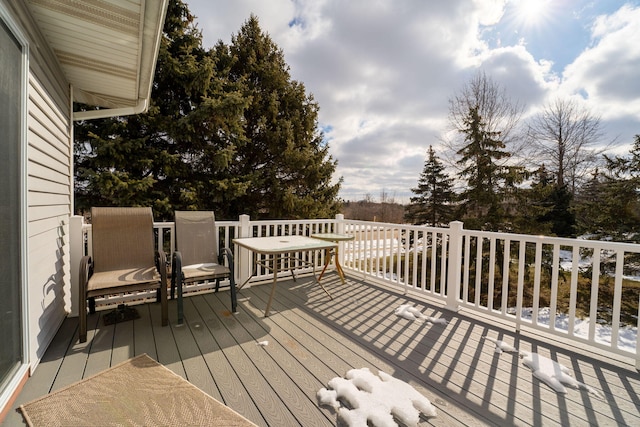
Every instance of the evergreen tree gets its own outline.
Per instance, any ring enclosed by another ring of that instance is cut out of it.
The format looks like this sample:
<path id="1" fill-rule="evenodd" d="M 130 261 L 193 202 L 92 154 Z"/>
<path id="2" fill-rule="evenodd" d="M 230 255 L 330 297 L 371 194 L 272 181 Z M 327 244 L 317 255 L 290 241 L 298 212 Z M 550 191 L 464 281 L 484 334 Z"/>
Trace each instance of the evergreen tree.
<path id="1" fill-rule="evenodd" d="M 555 187 L 553 178 L 543 163 L 531 176 L 532 182 L 530 188 L 524 189 L 520 191 L 514 216 L 514 231 L 525 234 L 551 234 L 552 224 L 552 219 L 549 214 L 553 208 L 553 203 L 551 200 L 551 195 Z"/>
<path id="2" fill-rule="evenodd" d="M 461 196 L 462 201 L 460 217 L 464 217 L 469 227 L 496 231 L 511 227 L 505 207 L 513 193 L 516 185 L 520 183 L 524 177 L 524 169 L 517 167 L 508 166 L 498 162 L 510 157 L 510 153 L 504 151 L 505 145 L 500 139 L 500 132 L 488 130 L 481 116 L 477 107 L 471 107 L 464 121 L 465 127 L 459 130 L 463 134 L 466 145 L 456 153 L 462 157 L 457 161 L 462 168 L 460 174 L 461 178 L 466 178 L 467 185 Z"/>
<path id="3" fill-rule="evenodd" d="M 130 206 L 152 206 L 157 219 L 172 219 L 174 210 L 185 209 L 214 210 L 219 218 L 234 218 L 245 212 L 255 217 L 292 218 L 330 216 L 338 212 L 337 195 L 340 183 L 330 183 L 336 164 L 328 154 L 328 148 L 317 128 L 317 104 L 305 93 L 303 84 L 290 81 L 283 55 L 260 30 L 253 16 L 234 40 L 239 46 L 226 46 L 221 42 L 208 52 L 202 48 L 202 38 L 186 5 L 181 0 L 170 0 L 157 63 L 150 108 L 147 114 L 81 122 L 76 125 L 75 157 L 76 207 L 81 211 L 96 205 Z"/>
<path id="4" fill-rule="evenodd" d="M 405 218 L 415 224 L 426 224 L 435 226 L 449 222 L 453 219 L 453 206 L 452 204 L 455 199 L 455 194 L 453 190 L 453 179 L 448 176 L 445 172 L 445 167 L 439 159 L 431 145 L 427 153 L 427 159 L 418 182 L 418 187 L 410 189 L 416 196 L 410 198 L 410 204 L 407 208 L 407 213 Z"/>
<path id="5" fill-rule="evenodd" d="M 630 151 L 630 156 L 612 158 L 605 156 L 606 168 L 603 173 L 595 173 L 590 181 L 582 188 L 577 197 L 576 210 L 580 232 L 599 237 L 611 238 L 617 241 L 640 242 L 640 135 L 636 135 L 634 144 Z"/>
<path id="6" fill-rule="evenodd" d="M 243 114 L 243 132 L 246 138 L 236 148 L 230 169 L 232 178 L 245 186 L 246 191 L 235 200 L 233 215 L 247 213 L 253 216 L 268 218 L 313 218 L 334 215 L 339 209 L 337 198 L 340 184 L 331 184 L 331 178 L 337 164 L 328 153 L 328 146 L 318 128 L 317 116 L 319 108 L 312 95 L 307 95 L 303 84 L 291 79 L 282 53 L 268 35 L 262 32 L 256 17 L 252 15 L 232 39 L 231 45 L 227 48 L 221 44 L 217 45 L 216 56 L 219 63 L 229 64 L 230 80 L 243 85 L 243 96 L 249 103 Z"/>
<path id="7" fill-rule="evenodd" d="M 201 35 L 193 24 L 193 17 L 183 2 L 178 0 L 169 2 L 156 68 L 149 111 L 144 114 L 80 122 L 76 125 L 75 138 L 76 207 L 81 211 L 97 205 L 116 206 L 151 206 L 157 219 L 172 219 L 174 209 L 185 209 L 197 206 L 196 200 L 198 183 L 193 182 L 192 171 L 197 169 L 192 163 L 193 145 L 207 137 L 202 134 L 203 116 L 213 116 L 207 109 L 207 96 L 213 71 L 213 63 L 201 46 Z"/>

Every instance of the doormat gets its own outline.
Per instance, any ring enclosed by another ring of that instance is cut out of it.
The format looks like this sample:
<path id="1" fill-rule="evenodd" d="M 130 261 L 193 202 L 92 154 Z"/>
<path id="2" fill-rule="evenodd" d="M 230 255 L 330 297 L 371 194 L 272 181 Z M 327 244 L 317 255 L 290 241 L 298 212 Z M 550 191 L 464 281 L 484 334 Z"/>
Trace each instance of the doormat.
<path id="1" fill-rule="evenodd" d="M 121 304 L 115 309 L 103 315 L 104 326 L 111 325 L 117 323 L 128 321 L 141 318 L 137 310 L 138 309 Z"/>
<path id="2" fill-rule="evenodd" d="M 75 383 L 19 407 L 28 426 L 104 426 L 108 425 L 135 426 L 256 426 L 254 424 L 227 406 L 210 396 L 169 369 L 144 354 L 107 369 L 98 374 Z"/>

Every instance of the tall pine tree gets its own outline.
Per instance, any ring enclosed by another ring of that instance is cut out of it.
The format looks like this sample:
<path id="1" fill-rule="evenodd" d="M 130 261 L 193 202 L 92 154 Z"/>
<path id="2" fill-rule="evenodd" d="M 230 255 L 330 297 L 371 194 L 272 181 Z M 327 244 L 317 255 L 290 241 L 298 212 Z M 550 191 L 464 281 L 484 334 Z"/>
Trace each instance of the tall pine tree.
<path id="1" fill-rule="evenodd" d="M 260 29 L 257 17 L 252 15 L 232 39 L 231 45 L 227 48 L 219 43 L 216 50 L 216 57 L 219 63 L 229 64 L 230 79 L 243 85 L 243 97 L 250 102 L 243 114 L 243 132 L 245 136 L 243 143 L 237 146 L 230 169 L 235 180 L 246 185 L 246 192 L 236 200 L 234 214 L 247 213 L 257 217 L 272 218 L 313 218 L 330 216 L 338 212 L 339 206 L 337 199 L 340 183 L 332 183 L 331 179 L 337 164 L 328 153 L 328 146 L 318 128 L 318 105 L 311 95 L 307 95 L 303 84 L 292 80 L 282 52 L 269 37 Z"/>
<path id="2" fill-rule="evenodd" d="M 500 132 L 488 130 L 486 125 L 479 113 L 478 107 L 470 107 L 468 114 L 464 120 L 465 128 L 458 130 L 463 133 L 466 144 L 456 153 L 462 157 L 457 162 L 462 168 L 459 175 L 467 181 L 466 189 L 460 195 L 462 202 L 460 215 L 471 228 L 499 231 L 511 226 L 508 222 L 505 207 L 510 190 L 522 181 L 523 173 L 522 168 L 506 166 L 498 162 L 511 156 L 509 152 L 504 151 L 505 145 L 500 139 Z"/>
<path id="3" fill-rule="evenodd" d="M 174 209 L 214 210 L 219 218 L 232 219 L 245 212 L 255 217 L 294 218 L 330 216 L 338 212 L 337 194 L 341 182 L 331 183 L 336 164 L 328 154 L 328 147 L 317 127 L 317 105 L 301 83 L 291 81 L 282 54 L 268 37 L 261 32 L 256 18 L 251 17 L 229 47 L 220 42 L 210 52 L 202 48 L 202 38 L 186 5 L 180 0 L 170 0 L 157 63 L 150 108 L 146 114 L 82 122 L 76 125 L 76 206 L 80 211 L 96 205 L 131 206 L 152 206 L 157 219 L 172 219 Z"/>
<path id="4" fill-rule="evenodd" d="M 416 195 L 410 198 L 410 204 L 407 208 L 407 213 L 405 218 L 415 224 L 427 224 L 431 226 L 435 226 L 445 224 L 453 219 L 453 203 L 455 199 L 455 194 L 453 190 L 453 179 L 446 174 L 444 166 L 437 156 L 431 145 L 428 150 L 424 168 L 420 176 L 417 187 L 410 190 Z"/>

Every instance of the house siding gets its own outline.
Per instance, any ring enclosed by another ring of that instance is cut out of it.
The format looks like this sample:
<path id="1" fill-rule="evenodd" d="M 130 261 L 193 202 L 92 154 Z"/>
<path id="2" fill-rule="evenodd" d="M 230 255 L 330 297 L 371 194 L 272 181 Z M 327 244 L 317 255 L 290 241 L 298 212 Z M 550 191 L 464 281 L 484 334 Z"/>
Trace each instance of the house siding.
<path id="1" fill-rule="evenodd" d="M 68 244 L 69 218 L 72 212 L 73 170 L 72 146 L 71 91 L 56 59 L 25 4 L 11 1 L 5 4 L 22 30 L 29 43 L 29 62 L 27 96 L 27 128 L 26 169 L 22 174 L 26 184 L 26 218 L 27 228 L 24 232 L 27 248 L 27 292 L 29 353 L 26 358 L 32 371 L 36 368 L 45 351 L 70 309 L 70 273 Z"/>
<path id="2" fill-rule="evenodd" d="M 63 79 L 53 77 L 62 75 L 36 66 L 30 66 L 28 97 L 27 197 L 28 249 L 28 283 L 30 331 L 30 367 L 34 370 L 70 308 L 70 273 L 68 243 L 69 223 L 72 207 L 72 131 L 69 90 L 64 91 Z M 33 54 L 29 63 L 37 64 L 46 59 Z"/>

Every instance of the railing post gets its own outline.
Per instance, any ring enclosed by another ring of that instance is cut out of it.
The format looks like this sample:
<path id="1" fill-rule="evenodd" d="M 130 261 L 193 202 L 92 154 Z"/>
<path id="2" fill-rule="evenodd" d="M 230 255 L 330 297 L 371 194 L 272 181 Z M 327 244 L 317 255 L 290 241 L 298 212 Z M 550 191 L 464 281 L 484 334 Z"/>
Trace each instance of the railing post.
<path id="1" fill-rule="evenodd" d="M 79 314 L 78 304 L 79 286 L 79 270 L 80 262 L 84 255 L 84 242 L 82 229 L 84 222 L 84 218 L 81 216 L 70 216 L 69 231 L 70 269 L 70 316 L 75 317 Z"/>
<path id="2" fill-rule="evenodd" d="M 344 214 L 336 214 L 335 218 L 336 220 L 336 233 L 341 234 L 345 234 Z M 338 244 L 338 250 L 337 254 L 339 259 L 337 261 L 340 265 L 344 265 L 345 253 L 344 252 L 345 242 L 341 240 Z"/>
<path id="3" fill-rule="evenodd" d="M 447 273 L 446 304 L 445 308 L 456 312 L 459 308 L 458 301 L 460 293 L 462 260 L 462 237 L 463 223 L 459 221 L 452 221 L 449 225 L 449 246 L 447 258 L 448 269 Z"/>
<path id="4" fill-rule="evenodd" d="M 240 248 L 236 252 L 236 271 L 238 275 L 236 283 L 243 284 L 250 277 L 253 266 L 251 258 L 251 254 L 249 250 Z M 238 238 L 248 237 L 252 237 L 251 232 L 250 216 L 245 214 L 239 216 Z M 247 287 L 251 285 L 248 282 Z"/>

